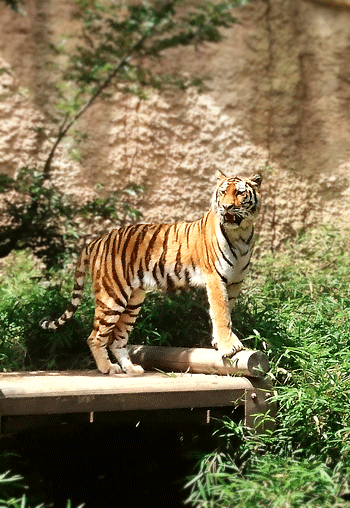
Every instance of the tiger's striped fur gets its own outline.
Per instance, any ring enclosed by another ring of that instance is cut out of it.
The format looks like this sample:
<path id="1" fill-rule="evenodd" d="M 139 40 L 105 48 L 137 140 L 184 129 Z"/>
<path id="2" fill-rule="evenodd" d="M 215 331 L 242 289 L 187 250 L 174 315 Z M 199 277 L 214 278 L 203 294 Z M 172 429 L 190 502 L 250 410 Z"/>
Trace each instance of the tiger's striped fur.
<path id="1" fill-rule="evenodd" d="M 259 213 L 261 176 L 257 174 L 250 179 L 237 177 L 229 178 L 218 171 L 218 179 L 210 210 L 198 221 L 166 224 L 136 224 L 116 229 L 90 243 L 82 251 L 76 270 L 74 290 L 70 305 L 61 317 L 53 321 L 43 320 L 40 325 L 45 329 L 56 329 L 70 319 L 80 304 L 83 292 L 85 276 L 89 265 L 95 294 L 95 313 L 93 330 L 87 341 L 99 370 L 103 373 L 109 374 L 124 372 L 138 374 L 144 372 L 140 366 L 132 364 L 125 346 L 143 302 L 146 290 L 153 289 L 170 290 L 185 289 L 197 286 L 206 286 L 213 328 L 213 345 L 225 356 L 229 356 L 242 349 L 243 345 L 232 331 L 230 314 L 249 266 L 254 240 L 254 223 Z M 119 363 L 111 363 L 107 350 L 107 345 Z"/>

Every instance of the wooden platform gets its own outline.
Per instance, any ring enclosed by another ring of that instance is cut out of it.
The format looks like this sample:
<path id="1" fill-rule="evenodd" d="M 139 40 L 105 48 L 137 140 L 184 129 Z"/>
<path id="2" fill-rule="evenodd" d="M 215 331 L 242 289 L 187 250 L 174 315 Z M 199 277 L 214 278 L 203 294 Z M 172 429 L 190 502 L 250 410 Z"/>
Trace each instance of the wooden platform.
<path id="1" fill-rule="evenodd" d="M 28 372 L 0 374 L 0 417 L 1 433 L 6 434 L 29 428 L 73 420 L 92 422 L 113 421 L 121 423 L 144 421 L 158 423 L 164 422 L 181 425 L 191 423 L 207 425 L 212 422 L 214 417 L 242 412 L 246 426 L 260 430 L 265 428 L 260 417 L 269 411 L 273 411 L 273 406 L 268 402 L 271 395 L 271 387 L 264 379 L 214 375 L 148 372 L 138 377 L 132 377 L 122 374 L 111 377 L 102 375 L 96 371 L 51 371 L 49 372 Z"/>

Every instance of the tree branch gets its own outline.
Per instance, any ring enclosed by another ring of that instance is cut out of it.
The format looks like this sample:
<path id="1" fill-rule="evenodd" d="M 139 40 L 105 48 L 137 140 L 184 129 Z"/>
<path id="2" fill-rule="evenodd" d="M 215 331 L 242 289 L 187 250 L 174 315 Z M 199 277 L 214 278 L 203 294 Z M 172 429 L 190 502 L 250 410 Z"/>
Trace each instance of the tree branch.
<path id="1" fill-rule="evenodd" d="M 99 87 L 95 91 L 90 98 L 70 120 L 66 117 L 59 129 L 56 140 L 54 143 L 46 160 L 43 170 L 46 179 L 50 178 L 51 163 L 57 148 L 62 140 L 71 128 L 83 114 L 95 101 L 100 95 L 110 84 L 113 79 L 127 62 L 139 45 L 140 47 L 149 35 L 147 33 L 140 37 L 138 41 L 135 41 L 127 53 L 119 62 Z"/>

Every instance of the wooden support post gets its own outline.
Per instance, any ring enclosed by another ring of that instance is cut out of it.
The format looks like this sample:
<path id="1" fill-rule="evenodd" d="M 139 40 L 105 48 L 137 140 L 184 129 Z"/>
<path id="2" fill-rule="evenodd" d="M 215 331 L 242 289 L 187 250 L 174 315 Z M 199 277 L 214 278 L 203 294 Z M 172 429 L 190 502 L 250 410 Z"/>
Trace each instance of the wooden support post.
<path id="1" fill-rule="evenodd" d="M 211 348 L 188 348 L 156 346 L 134 345 L 130 345 L 128 348 L 132 362 L 141 365 L 144 369 L 149 371 L 154 370 L 211 374 L 231 375 L 236 374 L 251 377 L 264 377 L 269 369 L 269 363 L 267 357 L 260 351 L 242 350 L 230 358 L 222 358 L 219 352 Z"/>
<path id="2" fill-rule="evenodd" d="M 275 418 L 277 411 L 277 403 L 271 400 L 274 395 L 273 387 L 270 381 L 265 379 L 266 380 L 256 380 L 253 390 L 247 390 L 245 393 L 244 408 L 245 406 L 245 424 L 246 428 L 253 430 L 258 433 L 261 433 L 274 430 Z"/>

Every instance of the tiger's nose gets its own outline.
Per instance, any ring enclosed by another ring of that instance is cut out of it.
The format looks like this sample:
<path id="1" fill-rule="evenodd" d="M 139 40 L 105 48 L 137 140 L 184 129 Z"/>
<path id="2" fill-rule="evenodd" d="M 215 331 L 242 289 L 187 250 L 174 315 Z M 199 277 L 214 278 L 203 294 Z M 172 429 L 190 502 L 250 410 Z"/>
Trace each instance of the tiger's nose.
<path id="1" fill-rule="evenodd" d="M 224 208 L 226 212 L 230 213 L 234 213 L 239 207 L 235 206 L 235 204 L 231 204 L 229 205 L 224 205 Z"/>

